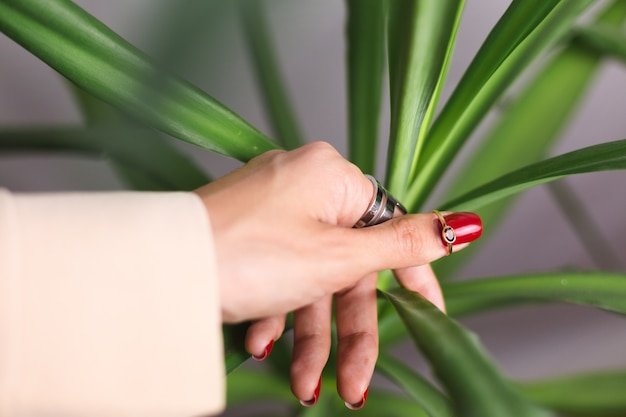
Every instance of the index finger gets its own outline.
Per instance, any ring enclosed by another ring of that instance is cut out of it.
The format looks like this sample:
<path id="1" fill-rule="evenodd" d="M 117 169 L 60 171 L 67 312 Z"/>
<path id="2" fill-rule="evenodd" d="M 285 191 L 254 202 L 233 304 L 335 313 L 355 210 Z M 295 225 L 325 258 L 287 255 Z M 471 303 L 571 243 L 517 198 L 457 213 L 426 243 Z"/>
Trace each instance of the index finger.
<path id="1" fill-rule="evenodd" d="M 344 236 L 339 238 L 346 242 L 346 247 L 352 268 L 356 268 L 361 277 L 368 273 L 388 269 L 396 270 L 428 264 L 440 258 L 449 254 L 448 242 L 444 241 L 442 234 L 442 224 L 435 213 L 426 214 L 412 214 L 401 216 L 375 226 L 358 229 L 335 229 Z M 455 251 L 464 247 L 470 242 L 478 238 L 482 232 L 482 222 L 476 214 L 463 212 L 457 213 L 452 212 L 444 216 L 446 222 L 456 233 L 453 245 Z"/>

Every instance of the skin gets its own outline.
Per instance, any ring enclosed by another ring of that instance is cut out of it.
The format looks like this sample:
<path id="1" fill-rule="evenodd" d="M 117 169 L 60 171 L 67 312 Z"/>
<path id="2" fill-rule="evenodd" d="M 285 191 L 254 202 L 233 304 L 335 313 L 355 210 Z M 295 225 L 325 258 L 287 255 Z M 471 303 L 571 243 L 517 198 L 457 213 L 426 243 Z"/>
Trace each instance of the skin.
<path id="1" fill-rule="evenodd" d="M 270 151 L 254 159 L 240 169 L 196 191 L 203 201 L 211 218 L 217 255 L 223 321 L 229 323 L 252 320 L 245 345 L 250 354 L 262 358 L 267 345 L 282 335 L 287 313 L 294 311 L 294 347 L 291 368 L 291 385 L 294 395 L 303 402 L 311 400 L 328 357 L 331 343 L 331 313 L 334 300 L 338 336 L 337 391 L 347 404 L 359 404 L 370 382 L 378 353 L 378 335 L 376 301 L 377 271 L 392 269 L 401 285 L 422 294 L 444 311 L 442 292 L 429 264 L 447 253 L 438 235 L 438 220 L 434 214 L 413 214 L 401 216 L 379 225 L 360 229 L 352 228 L 367 208 L 374 192 L 373 185 L 356 166 L 347 161 L 328 143 L 316 142 L 291 151 Z"/>

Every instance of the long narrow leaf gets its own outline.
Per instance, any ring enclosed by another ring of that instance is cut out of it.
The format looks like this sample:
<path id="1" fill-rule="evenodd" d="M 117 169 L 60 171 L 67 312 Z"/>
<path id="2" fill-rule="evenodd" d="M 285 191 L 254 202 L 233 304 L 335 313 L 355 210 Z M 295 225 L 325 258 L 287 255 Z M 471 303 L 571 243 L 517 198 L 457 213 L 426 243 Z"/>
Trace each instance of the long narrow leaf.
<path id="1" fill-rule="evenodd" d="M 294 112 L 294 107 L 291 103 L 279 66 L 274 46 L 266 19 L 263 2 L 255 0 L 241 1 L 242 20 L 250 53 L 267 114 L 276 137 L 285 148 L 293 149 L 304 144 L 304 138 Z"/>
<path id="2" fill-rule="evenodd" d="M 116 107 L 175 137 L 205 148 L 245 161 L 265 151 L 277 146 L 241 118 L 221 104 L 195 87 L 177 78 L 162 72 L 152 64 L 148 58 L 112 31 L 69 0 L 46 1 L 32 0 L 7 0 L 0 3 L 0 30 L 16 41 L 80 87 Z"/>
<path id="3" fill-rule="evenodd" d="M 387 348 L 400 341 L 406 339 L 407 334 L 406 329 L 395 310 L 384 296 L 379 291 L 379 302 L 378 308 L 379 312 L 378 325 L 380 350 L 383 351 Z M 379 288 L 385 292 L 391 288 Z"/>
<path id="4" fill-rule="evenodd" d="M 596 24 L 580 28 L 577 32 L 577 39 L 584 44 L 590 46 L 599 52 L 618 59 L 626 63 L 626 33 L 618 28 L 603 24 Z"/>
<path id="5" fill-rule="evenodd" d="M 245 350 L 245 338 L 249 324 L 247 323 L 240 323 L 242 324 L 228 325 L 223 325 L 223 334 L 225 365 L 227 375 L 235 370 L 251 357 Z"/>
<path id="6" fill-rule="evenodd" d="M 564 180 L 548 183 L 547 187 L 553 199 L 559 207 L 564 219 L 568 222 L 571 228 L 576 234 L 580 243 L 581 243 L 597 268 L 607 271 L 618 271 L 626 269 L 626 264 L 615 250 L 612 242 L 604 236 L 602 230 L 573 188 Z"/>
<path id="7" fill-rule="evenodd" d="M 524 394 L 531 398 L 536 402 L 568 416 L 593 417 L 620 417 L 626 415 L 626 370 L 616 370 L 614 371 L 597 372 L 574 375 L 570 375 L 548 380 L 521 384 L 520 388 Z"/>
<path id="8" fill-rule="evenodd" d="M 510 5 L 505 13 L 491 31 L 474 58 L 443 110 L 441 115 L 437 120 L 436 125 L 442 125 L 454 115 L 462 113 L 465 107 L 471 102 L 481 89 L 504 61 L 515 49 L 551 12 L 559 4 L 559 0 L 540 0 L 524 1 L 514 0 Z"/>
<path id="9" fill-rule="evenodd" d="M 398 289 L 383 293 L 395 307 L 415 342 L 430 362 L 437 376 L 445 387 L 454 403 L 455 412 L 461 417 L 468 416 L 483 417 L 549 416 L 549 413 L 536 407 L 523 397 L 513 384 L 506 380 L 488 357 L 480 345 L 476 336 L 470 333 L 431 304 L 420 295 L 404 289 Z"/>
<path id="10" fill-rule="evenodd" d="M 288 382 L 270 373 L 261 370 L 243 369 L 243 368 L 229 374 L 226 380 L 227 384 L 227 404 L 230 406 L 250 403 L 269 402 L 282 402 L 288 404 L 295 404 L 296 400 L 290 390 Z"/>
<path id="11" fill-rule="evenodd" d="M 108 161 L 123 183 L 131 189 L 146 191 L 167 191 L 192 190 L 211 180 L 196 166 L 193 161 L 172 145 L 161 135 L 151 131 L 140 131 L 136 124 L 112 107 L 72 84 L 68 85 L 88 127 L 85 131 L 85 140 L 93 145 L 96 152 L 100 146 L 101 151 L 107 155 Z M 106 138 L 103 134 L 88 135 L 89 131 L 107 131 L 116 136 Z M 123 160 L 143 159 L 141 164 L 132 164 L 123 162 Z M 125 146 L 122 151 L 116 144 L 123 142 Z M 146 163 L 150 164 L 149 170 L 145 168 Z M 166 181 L 160 178 L 167 176 Z"/>
<path id="12" fill-rule="evenodd" d="M 555 141 L 576 109 L 597 72 L 603 57 L 600 52 L 583 45 L 578 41 L 570 41 L 568 45 L 547 63 L 530 82 L 525 85 L 520 94 L 507 104 L 498 120 L 460 170 L 446 194 L 446 200 L 487 182 L 512 170 L 542 159 Z M 488 240 L 483 238 L 479 242 L 456 256 L 448 258 L 436 264 L 437 275 L 442 279 L 450 277 L 457 268 L 474 255 Z M 512 203 L 512 199 L 505 199 L 482 207 L 478 211 L 483 221 L 485 230 L 495 230 L 500 220 Z M 597 23 L 614 26 L 622 26 L 626 15 L 626 3 L 620 0 L 614 2 L 598 16 Z"/>
<path id="13" fill-rule="evenodd" d="M 389 21 L 388 26 L 391 111 L 391 119 L 388 158 L 387 184 L 392 192 L 400 197 L 404 194 L 408 180 L 420 155 L 423 144 L 437 101 L 450 59 L 464 1 L 460 0 L 419 1 L 413 0 L 397 0 L 389 3 Z"/>
<path id="14" fill-rule="evenodd" d="M 421 405 L 430 417 L 453 417 L 452 407 L 449 399 L 430 383 L 414 371 L 404 364 L 388 355 L 383 354 L 379 356 L 376 366 L 379 371 L 401 388 Z"/>
<path id="15" fill-rule="evenodd" d="M 506 307 L 526 303 L 564 302 L 594 306 L 607 310 L 619 313 L 626 314 L 626 275 L 600 272 L 564 272 L 556 273 L 525 275 L 473 280 L 444 284 L 443 289 L 449 314 L 457 317 L 485 311 L 490 309 Z"/>
<path id="16" fill-rule="evenodd" d="M 522 93 L 507 105 L 496 125 L 487 135 L 481 145 L 463 167 L 457 181 L 451 188 L 455 190 L 469 190 L 507 172 L 538 160 L 543 157 L 582 97 L 597 69 L 600 58 L 598 54 L 581 51 L 579 47 L 571 46 L 562 52 L 547 65 L 530 84 L 524 88 Z"/>
<path id="17" fill-rule="evenodd" d="M 439 179 L 470 135 L 496 101 L 509 86 L 533 61 L 539 54 L 569 30 L 573 21 L 593 1 L 589 0 L 546 1 L 540 0 L 517 0 L 512 2 L 508 10 L 490 34 L 484 46 L 477 55 L 474 62 L 467 71 L 469 75 L 460 82 L 455 93 L 433 125 L 428 137 L 420 163 L 412 178 L 411 186 L 407 198 L 407 204 L 413 209 L 418 209 L 430 194 Z M 491 42 L 500 46 L 492 51 Z M 481 70 L 485 73 L 473 75 Z M 489 53 L 482 53 L 483 48 Z"/>
<path id="18" fill-rule="evenodd" d="M 143 173 L 155 186 L 157 190 L 191 190 L 209 182 L 210 178 L 187 157 L 177 151 L 163 138 L 156 137 L 159 133 L 141 128 L 97 127 L 92 128 L 53 127 L 49 128 L 23 129 L 0 129 L 0 152 L 67 152 L 84 154 L 94 156 L 106 156 L 127 168 Z"/>
<path id="19" fill-rule="evenodd" d="M 367 173 L 375 174 L 383 74 L 385 57 L 384 32 L 385 15 L 383 2 L 379 0 L 347 0 L 347 8 L 348 16 L 346 32 L 347 40 L 348 135 L 349 159 Z"/>
<path id="20" fill-rule="evenodd" d="M 536 163 L 505 175 L 489 183 L 475 189 L 445 204 L 446 209 L 455 210 L 474 210 L 482 206 L 537 185 L 552 181 L 570 175 L 594 172 L 626 169 L 626 139 L 587 147 Z"/>

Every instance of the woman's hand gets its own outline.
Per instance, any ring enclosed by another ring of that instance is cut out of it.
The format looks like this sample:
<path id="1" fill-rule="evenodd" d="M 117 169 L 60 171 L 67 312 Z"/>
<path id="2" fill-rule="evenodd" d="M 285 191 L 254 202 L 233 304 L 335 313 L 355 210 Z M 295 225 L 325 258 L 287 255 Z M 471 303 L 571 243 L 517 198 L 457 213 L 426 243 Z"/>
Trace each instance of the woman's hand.
<path id="1" fill-rule="evenodd" d="M 378 334 L 376 304 L 376 280 L 378 270 L 393 269 L 398 280 L 404 287 L 421 293 L 443 311 L 444 305 L 438 282 L 428 264 L 447 254 L 447 246 L 442 242 L 440 224 L 435 214 L 405 215 L 376 226 L 359 229 L 352 228 L 367 209 L 374 193 L 373 185 L 356 166 L 348 162 L 330 145 L 318 141 L 290 152 L 272 151 L 257 157 L 240 169 L 196 191 L 204 201 L 211 218 L 217 255 L 223 318 L 225 322 L 256 320 L 248 330 L 246 344 L 248 351 L 259 360 L 265 358 L 284 329 L 286 314 L 294 310 L 294 348 L 291 369 L 292 392 L 305 405 L 312 405 L 318 400 L 320 376 L 330 351 L 332 300 L 336 301 L 336 316 L 338 340 L 337 389 L 347 406 L 358 409 L 362 406 L 378 353 Z M 480 235 L 480 218 L 465 213 L 463 220 L 472 232 L 464 234 L 463 228 L 457 228 L 457 249 Z"/>

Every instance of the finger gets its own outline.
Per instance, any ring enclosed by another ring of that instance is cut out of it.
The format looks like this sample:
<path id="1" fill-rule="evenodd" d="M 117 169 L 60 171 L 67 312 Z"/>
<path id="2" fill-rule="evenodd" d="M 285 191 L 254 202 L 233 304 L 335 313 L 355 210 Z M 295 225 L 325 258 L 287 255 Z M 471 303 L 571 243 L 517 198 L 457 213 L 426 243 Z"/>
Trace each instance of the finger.
<path id="1" fill-rule="evenodd" d="M 436 276 L 430 264 L 427 264 L 418 266 L 393 270 L 397 279 L 403 287 L 419 293 L 445 313 L 445 305 L 442 291 Z"/>
<path id="2" fill-rule="evenodd" d="M 343 235 L 336 239 L 344 239 L 348 252 L 341 255 L 346 256 L 353 262 L 347 262 L 343 259 L 344 263 L 364 275 L 369 272 L 378 271 L 386 269 L 398 269 L 413 266 L 427 264 L 448 254 L 448 246 L 441 236 L 442 225 L 435 213 L 405 215 L 372 227 L 357 229 L 336 229 L 335 233 Z M 482 232 L 482 222 L 476 214 L 470 213 L 448 213 L 444 217 L 448 225 L 454 228 L 456 235 L 456 240 L 453 245 L 453 251 L 461 249 L 468 243 L 478 238 Z"/>
<path id="3" fill-rule="evenodd" d="M 286 315 L 278 315 L 253 322 L 249 327 L 246 334 L 245 345 L 246 351 L 251 354 L 254 360 L 261 361 L 267 358 L 271 352 L 275 341 L 280 338 L 284 330 L 285 326 Z"/>
<path id="4" fill-rule="evenodd" d="M 367 394 L 367 390 L 374 370 L 378 353 L 378 337 L 376 291 L 377 273 L 372 273 L 361 280 L 353 287 L 336 295 L 336 316 L 338 343 L 337 358 L 337 389 L 340 396 L 345 402 L 346 406 L 351 409 L 358 409 L 364 406 Z"/>
<path id="5" fill-rule="evenodd" d="M 330 295 L 315 303 L 300 309 L 294 313 L 294 343 L 291 368 L 290 368 L 291 390 L 304 406 L 311 406 L 316 403 L 319 395 L 322 371 L 328 359 L 331 345 L 331 320 L 332 296 Z"/>

